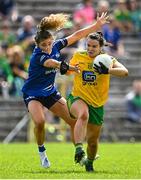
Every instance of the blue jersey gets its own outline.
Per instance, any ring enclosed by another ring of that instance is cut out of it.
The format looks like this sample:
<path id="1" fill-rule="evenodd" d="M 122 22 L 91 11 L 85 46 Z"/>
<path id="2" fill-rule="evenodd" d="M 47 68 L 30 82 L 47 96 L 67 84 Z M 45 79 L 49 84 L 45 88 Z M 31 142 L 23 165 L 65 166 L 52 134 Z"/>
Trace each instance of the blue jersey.
<path id="1" fill-rule="evenodd" d="M 42 51 L 39 47 L 35 47 L 35 48 L 31 57 L 28 71 L 29 75 L 28 79 L 26 80 L 24 85 L 22 89 L 22 92 L 30 96 L 36 96 L 40 97 L 44 96 L 48 96 L 55 92 L 56 88 L 54 85 L 55 78 L 56 72 L 57 70 L 54 68 L 48 68 L 44 66 L 43 65 L 46 60 L 50 59 L 54 59 L 58 61 L 60 61 L 60 50 L 66 46 L 67 46 L 67 39 L 63 38 L 65 39 L 60 39 L 54 42 L 51 54 L 48 54 Z"/>

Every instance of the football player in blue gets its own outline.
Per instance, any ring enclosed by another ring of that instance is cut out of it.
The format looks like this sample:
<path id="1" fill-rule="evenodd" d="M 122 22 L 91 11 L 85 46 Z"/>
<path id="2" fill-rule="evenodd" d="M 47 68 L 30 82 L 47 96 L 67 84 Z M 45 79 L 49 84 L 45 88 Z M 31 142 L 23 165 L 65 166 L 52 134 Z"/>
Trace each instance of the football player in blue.
<path id="1" fill-rule="evenodd" d="M 45 135 L 45 122 L 44 107 L 48 108 L 51 112 L 65 120 L 66 123 L 70 125 L 72 131 L 75 123 L 75 120 L 71 118 L 66 104 L 66 101 L 60 94 L 57 90 L 54 83 L 57 69 L 59 69 L 61 74 L 65 74 L 69 70 L 76 71 L 74 72 L 79 72 L 78 65 L 74 66 L 71 66 L 63 61 L 60 63 L 60 50 L 67 46 L 72 44 L 91 33 L 100 29 L 102 25 L 108 22 L 108 17 L 106 13 L 102 13 L 102 15 L 98 17 L 95 23 L 77 31 L 71 35 L 63 39 L 55 40 L 53 35 L 51 31 L 56 31 L 61 29 L 67 21 L 69 17 L 65 14 L 59 13 L 61 14 L 52 14 L 49 16 L 43 18 L 38 26 L 37 32 L 35 38 L 36 46 L 31 57 L 30 61 L 29 70 L 28 69 L 29 76 L 24 85 L 22 89 L 24 100 L 29 112 L 30 113 L 35 125 L 35 135 L 38 146 L 41 163 L 42 166 L 46 168 L 50 167 L 50 163 L 48 159 L 46 154 L 46 150 L 44 145 Z"/>

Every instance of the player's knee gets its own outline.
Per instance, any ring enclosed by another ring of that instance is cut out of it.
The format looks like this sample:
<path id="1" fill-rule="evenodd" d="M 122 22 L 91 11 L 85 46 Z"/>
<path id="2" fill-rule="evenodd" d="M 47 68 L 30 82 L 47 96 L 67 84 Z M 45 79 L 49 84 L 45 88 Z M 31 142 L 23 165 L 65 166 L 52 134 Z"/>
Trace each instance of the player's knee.
<path id="1" fill-rule="evenodd" d="M 43 129 L 44 128 L 44 124 L 45 124 L 44 120 L 39 120 L 41 121 L 36 122 L 36 127 L 39 129 Z"/>
<path id="2" fill-rule="evenodd" d="M 87 111 L 83 111 L 83 113 L 79 116 L 79 120 L 80 118 L 83 122 L 87 122 L 89 117 L 89 113 Z"/>
<path id="3" fill-rule="evenodd" d="M 77 121 L 73 120 L 69 122 L 71 123 L 69 124 L 72 129 L 74 129 L 76 122 Z"/>

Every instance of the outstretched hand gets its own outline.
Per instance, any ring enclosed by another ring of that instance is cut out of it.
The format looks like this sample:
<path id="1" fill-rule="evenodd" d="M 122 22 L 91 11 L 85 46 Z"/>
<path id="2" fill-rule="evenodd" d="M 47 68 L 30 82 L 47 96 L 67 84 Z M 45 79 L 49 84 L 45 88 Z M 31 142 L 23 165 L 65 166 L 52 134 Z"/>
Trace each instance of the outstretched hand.
<path id="1" fill-rule="evenodd" d="M 107 16 L 107 12 L 105 13 L 103 12 L 100 17 L 99 12 L 97 15 L 97 24 L 100 26 L 105 25 L 103 24 L 109 23 L 108 18 L 109 20 L 109 16 Z"/>

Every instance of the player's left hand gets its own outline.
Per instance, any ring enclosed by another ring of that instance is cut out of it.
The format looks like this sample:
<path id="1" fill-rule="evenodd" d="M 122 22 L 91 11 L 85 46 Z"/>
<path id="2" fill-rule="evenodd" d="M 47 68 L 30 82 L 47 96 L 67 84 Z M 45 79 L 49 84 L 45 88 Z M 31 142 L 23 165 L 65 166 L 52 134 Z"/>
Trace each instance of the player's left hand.
<path id="1" fill-rule="evenodd" d="M 109 69 L 101 62 L 99 62 L 100 66 L 99 66 L 95 64 L 94 67 L 95 72 L 99 73 L 100 74 L 109 74 Z"/>

